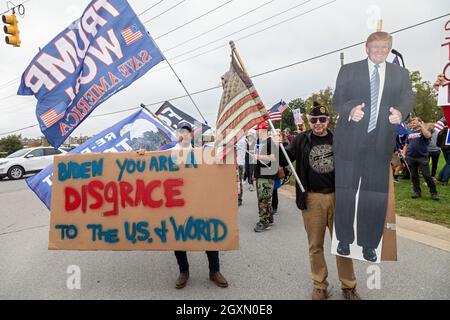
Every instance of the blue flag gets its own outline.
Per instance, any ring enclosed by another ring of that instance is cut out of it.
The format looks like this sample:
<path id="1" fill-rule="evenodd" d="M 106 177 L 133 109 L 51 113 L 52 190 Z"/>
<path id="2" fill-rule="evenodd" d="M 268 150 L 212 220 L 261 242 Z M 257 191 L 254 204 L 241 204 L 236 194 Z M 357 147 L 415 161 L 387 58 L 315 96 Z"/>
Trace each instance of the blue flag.
<path id="1" fill-rule="evenodd" d="M 171 129 L 145 111 L 140 110 L 93 137 L 75 149 L 70 151 L 71 154 L 96 152 L 119 152 L 143 149 L 149 151 L 166 150 L 175 146 L 177 141 L 176 137 Z M 50 209 L 51 197 L 51 190 L 53 174 L 53 163 L 35 175 L 27 179 L 26 182 L 44 204 Z"/>
<path id="2" fill-rule="evenodd" d="M 36 115 L 42 132 L 52 146 L 59 147 L 77 126 L 81 124 L 95 108 L 119 91 L 127 87 L 164 59 L 154 42 L 126 0 L 94 0 L 88 6 L 81 17 L 58 35 L 37 54 L 22 75 L 21 84 L 18 90 L 18 95 L 33 95 L 37 98 Z"/>

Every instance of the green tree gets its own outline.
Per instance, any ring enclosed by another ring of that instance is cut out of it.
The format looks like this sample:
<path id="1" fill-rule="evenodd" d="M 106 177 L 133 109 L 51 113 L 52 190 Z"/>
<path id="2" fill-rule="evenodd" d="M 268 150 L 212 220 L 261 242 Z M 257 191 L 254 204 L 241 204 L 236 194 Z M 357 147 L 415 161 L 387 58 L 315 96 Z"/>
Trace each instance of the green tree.
<path id="1" fill-rule="evenodd" d="M 5 152 L 9 155 L 21 149 L 22 149 L 23 146 L 18 135 L 10 135 L 8 136 L 0 139 L 0 150 L 1 152 Z"/>
<path id="2" fill-rule="evenodd" d="M 312 109 L 315 101 L 324 106 L 326 106 L 330 114 L 331 119 L 330 128 L 334 128 L 337 119 L 337 115 L 334 111 L 332 104 L 333 90 L 331 87 L 327 87 L 327 88 L 316 93 L 313 93 L 310 97 L 305 100 L 300 98 L 295 99 L 289 102 L 289 106 L 291 110 L 300 109 L 304 123 L 305 129 L 308 130 L 309 126 L 307 116 Z M 287 111 L 283 114 L 282 127 L 283 129 L 288 127 L 295 132 L 296 128 L 295 124 L 292 111 Z"/>
<path id="3" fill-rule="evenodd" d="M 414 71 L 410 73 L 410 77 L 414 94 L 414 106 L 413 115 L 420 117 L 424 122 L 435 122 L 443 116 L 441 108 L 437 106 L 436 92 L 432 85 L 429 81 L 424 81 L 421 76 L 419 71 Z"/>

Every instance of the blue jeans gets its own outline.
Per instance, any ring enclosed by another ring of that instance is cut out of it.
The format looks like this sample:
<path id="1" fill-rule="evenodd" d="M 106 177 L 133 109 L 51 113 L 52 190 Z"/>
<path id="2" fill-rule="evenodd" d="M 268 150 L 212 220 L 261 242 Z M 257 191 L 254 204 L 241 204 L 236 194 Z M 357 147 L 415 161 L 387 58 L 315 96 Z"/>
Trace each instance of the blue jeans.
<path id="1" fill-rule="evenodd" d="M 444 182 L 449 182 L 450 176 L 450 151 L 445 151 L 447 152 L 443 152 L 445 160 L 446 160 L 446 164 L 442 169 L 439 174 L 440 179 Z"/>

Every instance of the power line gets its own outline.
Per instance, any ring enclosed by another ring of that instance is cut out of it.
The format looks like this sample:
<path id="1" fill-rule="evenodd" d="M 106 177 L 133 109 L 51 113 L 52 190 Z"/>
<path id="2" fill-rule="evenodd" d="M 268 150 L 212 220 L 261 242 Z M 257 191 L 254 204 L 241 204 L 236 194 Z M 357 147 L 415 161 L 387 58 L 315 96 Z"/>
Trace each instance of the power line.
<path id="1" fill-rule="evenodd" d="M 332 54 L 352 48 L 366 43 L 366 40 L 335 50 L 330 51 L 320 55 L 303 60 L 274 69 L 258 74 L 254 75 L 252 78 L 260 77 L 261 76 L 278 71 L 298 65 L 327 56 Z M 394 31 L 390 33 L 391 35 L 399 33 L 419 26 L 435 21 L 450 15 L 450 13 L 448 13 L 438 17 L 427 20 L 407 27 L 400 29 Z"/>
<path id="2" fill-rule="evenodd" d="M 155 4 L 146 9 L 137 15 L 140 16 L 144 14 L 158 5 L 164 1 L 165 0 L 161 0 L 159 1 Z"/>
<path id="3" fill-rule="evenodd" d="M 211 13 L 215 11 L 234 1 L 235 0 L 230 0 L 218 6 L 199 16 L 177 27 L 176 27 L 169 31 L 161 35 L 156 37 L 155 40 L 157 40 L 163 37 L 180 29 L 194 22 Z"/>
<path id="4" fill-rule="evenodd" d="M 17 95 L 15 94 L 13 94 L 2 98 L 0 98 L 0 101 L 8 99 L 13 97 Z"/>
<path id="5" fill-rule="evenodd" d="M 256 11 L 261 8 L 275 1 L 276 0 L 271 0 L 267 2 L 242 14 L 215 27 L 209 30 L 199 34 L 176 45 L 172 47 L 165 50 L 166 53 L 174 49 L 192 41 L 199 38 L 200 37 L 218 29 L 245 16 Z"/>
<path id="6" fill-rule="evenodd" d="M 2 133 L 0 133 L 0 136 L 18 132 L 31 128 L 38 126 L 38 124 L 34 124 L 36 125 L 33 125 L 22 128 L 15 130 L 10 131 Z"/>
<path id="7" fill-rule="evenodd" d="M 276 68 L 251 76 L 251 78 L 255 78 L 259 77 L 298 65 L 314 60 L 333 54 L 339 52 L 352 48 L 366 43 L 366 41 L 363 41 L 353 44 L 334 50 L 306 59 L 299 61 L 280 67 Z M 446 17 L 450 15 L 449 13 L 443 15 L 403 28 L 394 31 L 389 34 L 395 34 L 417 27 L 440 19 Z M 147 106 L 151 106 L 161 104 L 166 101 L 172 101 L 188 97 L 188 95 L 184 95 L 168 99 L 144 105 Z M 93 116 L 91 118 L 106 116 L 114 114 L 118 114 L 136 109 L 141 107 L 135 107 L 127 109 Z M 216 86 L 205 89 L 195 92 L 191 93 L 191 95 L 195 95 L 207 92 L 221 88 L 221 85 Z M 38 126 L 38 124 L 2 133 L 0 133 L 0 136 L 17 132 L 21 131 Z"/>
<path id="8" fill-rule="evenodd" d="M 184 2 L 187 0 L 183 0 L 179 2 L 166 10 L 155 16 L 149 19 L 142 23 L 145 24 L 155 19 L 172 10 L 183 3 Z"/>
<path id="9" fill-rule="evenodd" d="M 187 54 L 194 52 L 203 48 L 210 45 L 225 39 L 229 38 L 229 37 L 246 30 L 263 23 L 268 21 L 285 13 L 295 9 L 308 3 L 315 0 L 307 0 L 290 8 L 271 16 L 267 18 L 250 25 L 239 30 L 222 37 L 198 47 L 185 52 L 173 57 L 170 57 L 171 60 L 176 59 Z"/>
<path id="10" fill-rule="evenodd" d="M 1 13 L 0 14 L 1 15 L 2 15 L 16 8 L 21 6 L 26 3 L 30 1 L 31 0 L 25 0 L 25 1 L 17 5 L 15 5 L 11 8 L 10 8 L 7 10 Z"/>
<path id="11" fill-rule="evenodd" d="M 277 23 L 253 33 L 237 39 L 234 41 L 237 42 L 246 39 L 250 37 L 258 34 L 267 30 L 275 27 L 295 19 L 300 17 L 306 14 L 317 10 L 321 8 L 329 5 L 338 0 L 333 0 L 324 4 L 307 11 L 295 16 Z M 212 52 L 228 46 L 228 44 L 224 44 L 217 47 L 215 47 L 206 51 L 190 57 L 177 62 L 172 65 L 175 65 L 180 64 Z M 168 68 L 166 67 L 161 67 L 163 68 L 151 70 L 150 73 L 160 71 Z M 175 59 L 184 55 L 179 55 L 179 56 L 172 58 Z M 223 40 L 223 37 L 222 39 L 219 40 Z"/>
<path id="12" fill-rule="evenodd" d="M 33 101 L 28 101 L 18 104 L 12 105 L 14 106 L 9 105 L 4 108 L 0 108 L 0 111 L 6 110 L 12 107 L 16 108 L 19 107 L 30 104 L 34 104 L 37 102 Z"/>
<path id="13" fill-rule="evenodd" d="M 13 79 L 9 81 L 8 81 L 3 84 L 0 85 L 0 90 L 10 86 L 14 84 L 15 84 L 16 81 L 20 79 L 20 77 L 18 77 Z"/>

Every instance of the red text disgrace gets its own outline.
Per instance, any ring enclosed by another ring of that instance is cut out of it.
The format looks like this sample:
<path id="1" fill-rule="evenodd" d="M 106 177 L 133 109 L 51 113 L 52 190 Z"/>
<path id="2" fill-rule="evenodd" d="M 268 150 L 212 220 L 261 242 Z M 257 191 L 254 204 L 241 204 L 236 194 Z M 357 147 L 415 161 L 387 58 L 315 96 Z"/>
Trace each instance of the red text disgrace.
<path id="1" fill-rule="evenodd" d="M 69 187 L 65 187 L 64 194 L 65 200 L 65 208 L 67 212 L 78 210 L 81 206 L 82 213 L 86 213 L 89 208 L 89 210 L 104 210 L 106 206 L 109 210 L 102 212 L 103 216 L 117 216 L 120 208 L 143 206 L 150 208 L 160 208 L 164 206 L 165 208 L 182 207 L 185 205 L 185 200 L 179 197 L 182 192 L 178 189 L 184 185 L 183 179 L 168 179 L 163 181 L 159 180 L 153 180 L 146 182 L 143 180 L 136 180 L 134 184 L 125 181 L 119 182 L 114 181 L 107 183 L 97 180 L 92 181 L 80 188 Z M 158 198 L 154 195 L 158 189 L 162 192 L 163 196 Z"/>

